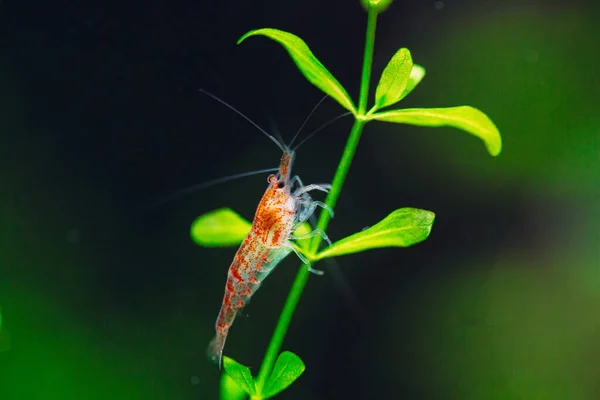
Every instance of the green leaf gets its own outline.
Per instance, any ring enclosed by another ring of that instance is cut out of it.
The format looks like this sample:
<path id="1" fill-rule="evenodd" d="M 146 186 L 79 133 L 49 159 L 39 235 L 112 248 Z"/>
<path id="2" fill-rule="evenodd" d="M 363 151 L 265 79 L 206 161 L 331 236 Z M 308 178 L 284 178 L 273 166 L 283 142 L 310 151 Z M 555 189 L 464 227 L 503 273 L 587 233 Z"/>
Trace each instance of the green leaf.
<path id="1" fill-rule="evenodd" d="M 407 96 L 420 82 L 424 77 L 427 71 L 423 67 L 417 64 L 413 64 L 409 79 L 407 83 L 406 87 L 399 100 L 401 100 Z"/>
<path id="2" fill-rule="evenodd" d="M 242 390 L 250 395 L 256 395 L 256 390 L 254 380 L 252 376 L 249 368 L 226 356 L 223 356 L 223 364 L 225 371 L 238 386 Z"/>
<path id="3" fill-rule="evenodd" d="M 356 108 L 352 100 L 345 89 L 316 57 L 304 41 L 298 37 L 290 33 L 276 29 L 264 28 L 250 31 L 243 35 L 238 41 L 238 45 L 251 36 L 262 35 L 268 37 L 282 45 L 288 52 L 293 60 L 307 80 L 334 99 L 345 108 L 356 115 Z"/>
<path id="4" fill-rule="evenodd" d="M 301 376 L 305 369 L 305 365 L 301 359 L 293 353 L 288 351 L 284 351 L 279 356 L 273 368 L 273 370 L 269 378 L 261 395 L 265 398 L 269 398 L 274 396 L 282 391 L 292 384 L 297 378 Z"/>
<path id="5" fill-rule="evenodd" d="M 502 142 L 500 134 L 497 128 L 488 116 L 479 110 L 469 106 L 457 106 L 459 107 L 422 109 L 421 108 L 393 110 L 374 114 L 369 118 L 372 119 L 382 121 L 434 127 L 449 126 L 461 129 L 483 140 L 488 151 L 492 156 L 496 156 L 501 152 Z"/>
<path id="6" fill-rule="evenodd" d="M 318 260 L 336 256 L 361 252 L 369 249 L 387 247 L 407 247 L 423 241 L 429 236 L 435 216 L 434 212 L 412 208 L 404 208 L 394 211 L 374 226 L 340 240 L 334 243 L 316 255 L 314 260 Z"/>
<path id="7" fill-rule="evenodd" d="M 246 399 L 247 395 L 245 391 L 241 389 L 235 381 L 226 373 L 223 373 L 221 379 L 221 400 L 242 400 Z"/>
<path id="8" fill-rule="evenodd" d="M 409 49 L 402 48 L 396 52 L 388 63 L 383 72 L 377 87 L 375 95 L 375 109 L 383 108 L 396 103 L 401 99 L 406 89 L 413 66 L 411 55 Z"/>
<path id="9" fill-rule="evenodd" d="M 251 223 L 229 208 L 221 208 L 202 215 L 194 220 L 191 227 L 191 235 L 193 240 L 198 244 L 204 247 L 218 247 L 237 246 L 242 242 L 250 230 L 252 225 Z M 305 235 L 311 232 L 311 228 L 308 223 L 304 223 L 294 231 L 294 235 L 299 236 Z M 301 248 L 307 248 L 310 242 L 309 238 L 297 241 Z"/>
<path id="10" fill-rule="evenodd" d="M 205 247 L 216 247 L 235 246 L 240 244 L 251 229 L 251 223 L 229 208 L 221 208 L 202 215 L 194 220 L 191 227 L 191 235 L 193 240 L 198 244 Z"/>

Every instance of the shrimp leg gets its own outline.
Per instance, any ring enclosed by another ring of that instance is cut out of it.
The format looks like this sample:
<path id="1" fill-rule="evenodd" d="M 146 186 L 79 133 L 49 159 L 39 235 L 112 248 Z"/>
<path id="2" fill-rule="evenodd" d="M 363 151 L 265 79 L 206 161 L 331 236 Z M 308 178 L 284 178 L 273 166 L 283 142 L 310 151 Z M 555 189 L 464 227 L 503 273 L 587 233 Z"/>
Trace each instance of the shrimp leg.
<path id="1" fill-rule="evenodd" d="M 323 275 L 324 271 L 311 268 L 311 264 L 309 260 L 305 257 L 297 247 L 296 243 L 290 243 L 291 248 L 302 262 L 307 266 L 309 272 L 313 273 L 317 275 Z M 298 236 L 293 236 L 292 239 L 295 240 L 299 240 L 311 238 L 316 236 L 320 236 L 324 240 L 330 245 L 332 244 L 330 240 L 324 231 L 320 229 L 314 229 L 314 230 L 304 235 Z"/>
<path id="2" fill-rule="evenodd" d="M 331 184 L 313 184 L 306 186 L 303 183 L 298 175 L 294 175 L 290 180 L 290 182 L 295 183 L 297 183 L 299 187 L 298 190 L 296 190 L 295 194 L 298 195 L 302 194 L 302 193 L 314 190 L 319 190 L 327 193 L 331 187 Z"/>
<path id="3" fill-rule="evenodd" d="M 327 193 L 330 190 L 325 185 L 317 184 L 309 184 L 311 185 L 303 186 L 297 190 L 296 189 L 295 195 L 297 196 L 301 195 L 310 191 L 317 190 Z"/>
<path id="4" fill-rule="evenodd" d="M 334 217 L 334 211 L 326 204 L 320 201 L 312 201 L 312 204 L 316 206 L 318 206 L 329 212 L 332 218 Z"/>
<path id="5" fill-rule="evenodd" d="M 289 246 L 291 249 L 301 261 L 302 263 L 306 265 L 309 272 L 313 273 L 320 276 L 324 274 L 324 271 L 320 270 L 314 269 L 310 266 L 312 265 L 310 261 L 306 258 L 298 248 L 296 244 L 295 244 L 291 242 L 290 241 Z"/>
<path id="6" fill-rule="evenodd" d="M 332 244 L 331 240 L 328 237 L 325 232 L 321 229 L 314 229 L 314 230 L 304 235 L 297 236 L 293 236 L 292 239 L 295 240 L 301 240 L 311 238 L 316 236 L 320 236 L 324 240 L 331 246 Z"/>
<path id="7" fill-rule="evenodd" d="M 319 190 L 327 193 L 332 186 L 329 184 L 313 184 L 304 186 L 300 178 L 296 174 L 291 180 L 297 183 L 300 187 L 293 194 L 299 199 L 299 203 L 303 205 L 308 205 L 308 209 L 301 211 L 298 220 L 303 220 L 300 222 L 304 222 L 312 215 L 317 205 L 328 211 L 333 218 L 334 214 L 333 210 L 329 206 L 322 202 L 313 200 L 307 192 L 314 190 Z M 308 216 L 305 216 L 304 213 L 308 213 Z"/>
<path id="8" fill-rule="evenodd" d="M 290 185 L 296 184 L 301 188 L 305 186 L 298 175 L 294 175 L 290 180 Z M 316 184 L 314 185 L 320 187 L 322 191 L 328 192 L 331 187 L 331 184 Z"/>
<path id="9" fill-rule="evenodd" d="M 296 221 L 297 226 L 307 221 L 314 212 L 317 206 L 321 207 L 329 212 L 333 216 L 333 210 L 328 206 L 326 204 L 319 201 L 315 201 L 306 193 L 301 200 L 300 198 L 299 205 L 303 206 L 303 208 L 299 209 L 298 214 Z"/>
<path id="10" fill-rule="evenodd" d="M 299 176 L 297 174 L 290 179 L 290 185 L 292 185 L 297 184 L 299 187 L 300 188 L 304 186 Z"/>

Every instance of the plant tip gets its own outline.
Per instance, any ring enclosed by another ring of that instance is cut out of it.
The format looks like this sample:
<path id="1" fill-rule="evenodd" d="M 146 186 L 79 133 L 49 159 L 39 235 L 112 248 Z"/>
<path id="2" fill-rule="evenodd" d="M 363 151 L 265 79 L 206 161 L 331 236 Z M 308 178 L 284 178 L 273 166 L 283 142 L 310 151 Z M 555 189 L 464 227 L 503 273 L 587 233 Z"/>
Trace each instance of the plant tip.
<path id="1" fill-rule="evenodd" d="M 378 13 L 384 12 L 391 4 L 393 0 L 361 0 L 361 3 L 366 10 L 369 11 L 374 11 Z"/>

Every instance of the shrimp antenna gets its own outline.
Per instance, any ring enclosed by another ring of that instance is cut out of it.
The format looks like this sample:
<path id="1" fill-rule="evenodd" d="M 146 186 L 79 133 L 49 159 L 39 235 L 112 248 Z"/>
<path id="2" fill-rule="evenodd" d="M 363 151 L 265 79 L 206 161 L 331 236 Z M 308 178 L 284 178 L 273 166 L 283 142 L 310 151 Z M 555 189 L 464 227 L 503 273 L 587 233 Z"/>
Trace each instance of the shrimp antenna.
<path id="1" fill-rule="evenodd" d="M 205 90 L 200 88 L 199 91 L 207 95 L 213 99 L 219 102 L 233 111 L 245 119 L 270 139 L 284 152 L 286 151 L 283 145 L 274 137 L 268 133 L 262 128 L 248 117 L 226 102 L 215 95 Z"/>
<path id="2" fill-rule="evenodd" d="M 293 143 L 300 133 L 308 121 L 317 109 L 323 102 L 328 96 L 329 95 L 325 95 L 313 108 L 304 121 L 294 136 L 289 144 L 290 149 L 291 148 Z"/>
<path id="3" fill-rule="evenodd" d="M 317 133 L 334 122 L 342 118 L 352 114 L 351 112 L 347 112 L 337 116 L 322 125 L 314 131 L 312 132 L 297 145 L 295 147 L 293 150 L 294 151 L 297 149 L 311 138 Z"/>
<path id="4" fill-rule="evenodd" d="M 277 124 L 275 120 L 272 115 L 272 114 L 269 113 L 268 115 L 270 127 L 270 129 L 275 135 L 277 140 L 282 144 L 284 148 L 288 148 L 290 147 L 285 144 L 285 141 L 280 131 L 277 126 Z"/>
<path id="5" fill-rule="evenodd" d="M 169 202 L 178 199 L 196 191 L 202 190 L 222 183 L 241 178 L 264 173 L 278 171 L 278 168 L 268 168 L 266 169 L 258 170 L 226 176 L 198 184 L 192 185 L 168 195 L 159 198 L 150 203 L 141 206 L 141 212 L 143 213 Z"/>

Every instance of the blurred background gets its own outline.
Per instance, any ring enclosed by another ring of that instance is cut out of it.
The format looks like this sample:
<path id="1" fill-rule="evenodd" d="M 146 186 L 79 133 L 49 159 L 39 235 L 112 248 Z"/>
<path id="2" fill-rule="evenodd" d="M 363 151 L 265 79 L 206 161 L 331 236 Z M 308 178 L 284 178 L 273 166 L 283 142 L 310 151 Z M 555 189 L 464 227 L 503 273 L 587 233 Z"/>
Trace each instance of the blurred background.
<path id="1" fill-rule="evenodd" d="M 0 353 L 0 400 L 142 399 L 217 399 L 219 372 L 203 355 L 214 329 L 234 248 L 208 249 L 197 247 L 189 237 L 189 226 L 197 215 L 226 205 L 250 220 L 266 186 L 264 174 L 223 184 L 147 211 L 141 206 L 184 187 L 226 175 L 277 166 L 281 151 L 248 123 L 197 90 L 203 87 L 233 105 L 268 130 L 272 119 L 288 142 L 323 94 L 306 82 L 281 46 L 265 38 L 252 38 L 239 47 L 235 41 L 250 29 L 272 27 L 298 34 L 356 99 L 358 92 L 366 16 L 358 1 L 149 1 L 144 3 L 107 1 L 81 3 L 64 1 L 42 4 L 8 1 L 1 2 L 0 113 L 0 299 L 3 327 L 11 332 L 12 350 Z M 426 78 L 399 106 L 432 107 L 471 105 L 487 113 L 501 130 L 505 148 L 498 158 L 489 157 L 481 141 L 459 130 L 376 123 L 367 125 L 328 233 L 334 241 L 375 223 L 396 208 L 415 207 L 434 211 L 437 217 L 429 240 L 407 249 L 382 249 L 336 259 L 352 295 L 344 295 L 333 273 L 310 278 L 282 349 L 300 354 L 308 367 L 302 377 L 279 397 L 289 399 L 378 398 L 421 399 L 600 399 L 600 202 L 600 133 L 598 48 L 600 33 L 598 6 L 591 1 L 396 1 L 379 19 L 373 74 L 374 83 L 396 49 L 408 46 L 415 62 L 427 68 Z M 257 371 L 299 264 L 289 256 L 266 281 L 230 331 L 225 353 Z M 345 118 L 319 133 L 299 149 L 295 169 L 305 183 L 331 181 L 352 122 Z M 344 111 L 333 100 L 325 100 L 300 138 Z"/>

